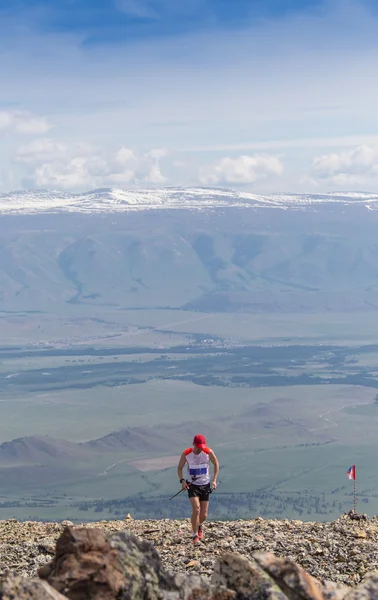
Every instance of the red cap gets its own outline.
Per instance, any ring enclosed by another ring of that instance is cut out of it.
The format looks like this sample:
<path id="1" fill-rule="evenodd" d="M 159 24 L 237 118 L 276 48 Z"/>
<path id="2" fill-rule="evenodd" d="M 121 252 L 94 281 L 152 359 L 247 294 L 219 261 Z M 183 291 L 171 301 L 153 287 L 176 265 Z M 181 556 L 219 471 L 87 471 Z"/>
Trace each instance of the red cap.
<path id="1" fill-rule="evenodd" d="M 200 434 L 196 434 L 193 440 L 193 445 L 197 446 L 197 447 L 202 449 L 206 447 L 206 437 Z"/>

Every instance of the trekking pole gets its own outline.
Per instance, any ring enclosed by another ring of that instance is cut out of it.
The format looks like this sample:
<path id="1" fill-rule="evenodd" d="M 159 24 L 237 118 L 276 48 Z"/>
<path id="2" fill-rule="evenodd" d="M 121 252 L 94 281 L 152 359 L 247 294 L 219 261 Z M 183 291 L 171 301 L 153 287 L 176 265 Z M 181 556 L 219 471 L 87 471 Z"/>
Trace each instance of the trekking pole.
<path id="1" fill-rule="evenodd" d="M 184 491 L 187 491 L 183 489 L 180 490 L 180 491 L 175 494 L 175 495 L 168 499 L 170 500 L 174 499 L 176 497 Z M 221 481 L 218 481 L 217 486 L 218 487 L 221 483 Z M 216 490 L 211 489 L 211 492 L 209 493 L 212 493 Z M 191 483 L 187 482 L 188 485 L 191 485 L 189 484 Z"/>
<path id="2" fill-rule="evenodd" d="M 175 495 L 168 499 L 170 500 L 174 499 L 176 497 L 184 491 L 184 489 L 181 489 L 180 491 L 175 494 Z"/>
<path id="3" fill-rule="evenodd" d="M 219 481 L 217 483 L 217 487 L 214 491 L 214 489 L 211 489 L 211 493 L 213 493 L 218 487 L 218 486 L 223 482 Z"/>
<path id="4" fill-rule="evenodd" d="M 174 499 L 176 497 L 184 491 L 187 491 L 183 489 L 185 488 L 182 488 L 182 489 L 169 499 L 170 500 Z M 190 482 L 186 481 L 187 485 L 190 485 Z"/>

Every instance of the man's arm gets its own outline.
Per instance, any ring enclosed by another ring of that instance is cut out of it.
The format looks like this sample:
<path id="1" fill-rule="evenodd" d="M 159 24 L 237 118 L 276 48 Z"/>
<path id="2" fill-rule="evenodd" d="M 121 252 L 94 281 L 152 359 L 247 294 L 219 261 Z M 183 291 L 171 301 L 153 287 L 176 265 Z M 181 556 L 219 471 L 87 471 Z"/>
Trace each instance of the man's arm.
<path id="1" fill-rule="evenodd" d="M 186 458 L 185 453 L 182 453 L 181 457 L 179 462 L 177 471 L 179 480 L 184 479 L 184 481 L 182 481 L 182 488 L 184 489 L 188 489 L 188 486 L 183 476 L 183 469 L 185 465 L 186 461 Z"/>
<path id="2" fill-rule="evenodd" d="M 219 471 L 219 463 L 217 458 L 215 454 L 212 450 L 210 450 L 209 457 L 214 466 L 214 472 L 212 484 L 212 488 L 216 490 L 217 484 L 217 478 Z"/>

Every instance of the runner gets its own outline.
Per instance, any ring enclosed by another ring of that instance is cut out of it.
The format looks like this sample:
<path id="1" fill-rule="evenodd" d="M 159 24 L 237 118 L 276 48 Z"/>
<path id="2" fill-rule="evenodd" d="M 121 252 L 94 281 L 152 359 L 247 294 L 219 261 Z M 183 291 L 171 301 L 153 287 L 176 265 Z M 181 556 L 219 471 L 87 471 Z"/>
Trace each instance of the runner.
<path id="1" fill-rule="evenodd" d="M 193 447 L 186 449 L 182 454 L 178 466 L 178 476 L 183 489 L 188 490 L 188 496 L 190 500 L 192 508 L 192 514 L 191 518 L 193 543 L 196 544 L 203 538 L 203 523 L 206 519 L 208 514 L 209 498 L 211 491 L 216 489 L 217 485 L 217 478 L 219 470 L 219 463 L 217 458 L 213 451 L 207 447 L 205 437 L 199 433 L 193 440 Z M 210 469 L 209 460 L 214 464 L 214 475 L 210 485 Z M 183 479 L 183 469 L 187 462 L 188 472 L 188 480 Z"/>

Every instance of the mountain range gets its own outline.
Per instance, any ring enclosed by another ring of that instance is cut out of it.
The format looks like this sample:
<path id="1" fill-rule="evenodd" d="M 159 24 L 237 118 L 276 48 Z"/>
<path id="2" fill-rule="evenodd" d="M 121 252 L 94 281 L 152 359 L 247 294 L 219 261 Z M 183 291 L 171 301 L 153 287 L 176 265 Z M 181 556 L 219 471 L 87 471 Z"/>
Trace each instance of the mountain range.
<path id="1" fill-rule="evenodd" d="M 76 194 L 53 190 L 17 191 L 6 193 L 0 193 L 0 214 L 31 214 L 47 212 L 74 212 L 79 213 L 118 212 L 159 209 L 189 209 L 200 210 L 208 208 L 225 208 L 229 207 L 250 208 L 285 208 L 315 207 L 321 204 L 332 205 L 342 205 L 364 204 L 367 209 L 378 210 L 378 194 L 363 192 L 336 192 L 325 194 L 279 194 L 263 195 L 218 188 L 168 188 L 133 190 L 111 189 L 99 189 L 83 193 Z"/>
<path id="2" fill-rule="evenodd" d="M 82 442 L 74 442 L 43 435 L 31 435 L 0 443 L 0 483 L 3 489 L 12 490 L 35 485 L 53 483 L 79 477 L 84 473 L 92 476 L 105 474 L 118 464 L 128 463 L 132 469 L 144 470 L 143 461 L 161 461 L 161 470 L 175 464 L 184 448 L 183 444 L 192 438 L 193 431 L 204 431 L 212 442 L 220 445 L 231 437 L 235 441 L 244 439 L 249 435 L 271 435 L 273 429 L 276 435 L 284 434 L 292 436 L 298 443 L 305 439 L 307 443 L 328 443 L 332 438 L 324 431 L 312 430 L 313 418 L 302 415 L 293 418 L 286 406 L 282 407 L 280 403 L 273 404 L 259 403 L 229 417 L 215 416 L 211 421 L 195 420 L 174 424 L 163 423 L 151 426 L 126 427 L 110 433 L 100 438 Z"/>
<path id="3" fill-rule="evenodd" d="M 74 194 L 53 191 L 13 192 L 0 196 L 0 311 L 18 311 L 63 312 L 77 305 L 103 310 L 165 308 L 211 312 L 307 312 L 376 310 L 378 306 L 378 194 L 338 192 L 330 194 L 278 194 L 264 196 L 221 189 L 165 189 L 132 191 L 113 189 Z"/>

